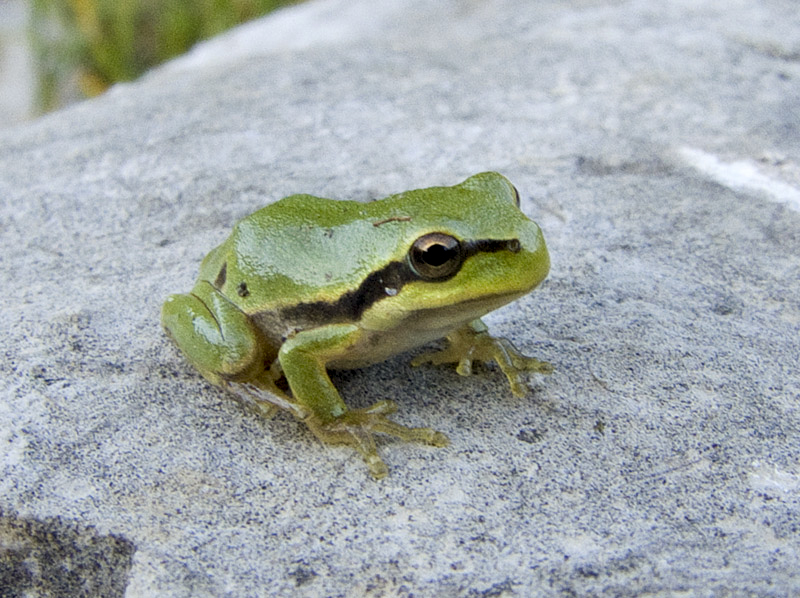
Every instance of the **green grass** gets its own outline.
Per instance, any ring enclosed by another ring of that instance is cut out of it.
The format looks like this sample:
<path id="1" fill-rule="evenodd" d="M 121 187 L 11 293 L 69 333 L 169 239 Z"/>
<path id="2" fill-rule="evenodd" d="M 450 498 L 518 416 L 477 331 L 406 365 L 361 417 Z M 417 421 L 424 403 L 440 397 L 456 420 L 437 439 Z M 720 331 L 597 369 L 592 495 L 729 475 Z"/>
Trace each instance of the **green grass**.
<path id="1" fill-rule="evenodd" d="M 152 67 L 187 51 L 195 43 L 280 7 L 298 2 L 298 0 L 31 0 L 31 39 L 39 78 L 38 101 L 40 109 L 47 111 L 75 99 L 97 95 L 116 82 L 133 80 Z"/>

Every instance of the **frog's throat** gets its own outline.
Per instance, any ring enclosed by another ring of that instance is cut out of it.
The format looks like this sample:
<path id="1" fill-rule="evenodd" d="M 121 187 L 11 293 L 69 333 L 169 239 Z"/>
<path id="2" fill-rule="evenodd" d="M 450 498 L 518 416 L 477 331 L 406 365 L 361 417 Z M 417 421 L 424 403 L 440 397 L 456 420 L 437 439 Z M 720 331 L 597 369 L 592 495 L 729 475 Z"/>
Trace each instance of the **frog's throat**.
<path id="1" fill-rule="evenodd" d="M 360 320 L 365 311 L 380 300 L 396 296 L 406 284 L 423 279 L 411 266 L 406 259 L 390 262 L 380 269 L 369 274 L 357 288 L 342 295 L 338 300 L 330 302 L 322 301 L 307 302 L 283 308 L 280 312 L 280 317 L 283 321 L 302 323 L 306 327 L 335 322 L 354 322 Z M 462 265 L 474 255 L 482 253 L 493 253 L 501 251 L 508 251 L 515 253 L 521 249 L 518 239 L 503 240 L 491 239 L 481 239 L 462 243 L 463 258 Z M 443 282 L 455 276 L 459 270 L 457 269 L 448 276 L 436 281 Z"/>

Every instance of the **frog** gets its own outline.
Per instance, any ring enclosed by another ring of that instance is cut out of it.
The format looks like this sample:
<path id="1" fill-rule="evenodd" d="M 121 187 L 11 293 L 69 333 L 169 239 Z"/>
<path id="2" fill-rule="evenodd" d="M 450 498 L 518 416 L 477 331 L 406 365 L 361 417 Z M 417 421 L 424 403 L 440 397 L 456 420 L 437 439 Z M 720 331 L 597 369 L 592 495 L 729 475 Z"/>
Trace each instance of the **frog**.
<path id="1" fill-rule="evenodd" d="M 363 408 L 348 408 L 330 376 L 332 370 L 364 367 L 439 341 L 439 345 L 414 356 L 411 366 L 454 364 L 458 375 L 472 375 L 474 363 L 495 363 L 509 383 L 512 394 L 522 398 L 529 390 L 526 378 L 530 373 L 548 374 L 554 369 L 548 362 L 524 355 L 508 339 L 491 336 L 482 316 L 533 291 L 547 276 L 551 260 L 540 227 L 520 210 L 520 192 L 503 174 L 484 171 L 454 185 L 410 190 L 369 202 L 329 199 L 306 194 L 293 194 L 259 209 L 236 223 L 229 237 L 203 258 L 196 283 L 189 293 L 170 295 L 163 304 L 160 323 L 191 365 L 210 383 L 228 390 L 268 418 L 283 409 L 298 418 L 322 443 L 350 446 L 360 454 L 374 479 L 386 477 L 388 470 L 377 449 L 376 434 L 439 447 L 449 445 L 448 436 L 430 427 L 408 427 L 389 417 L 399 409 L 389 397 Z"/>

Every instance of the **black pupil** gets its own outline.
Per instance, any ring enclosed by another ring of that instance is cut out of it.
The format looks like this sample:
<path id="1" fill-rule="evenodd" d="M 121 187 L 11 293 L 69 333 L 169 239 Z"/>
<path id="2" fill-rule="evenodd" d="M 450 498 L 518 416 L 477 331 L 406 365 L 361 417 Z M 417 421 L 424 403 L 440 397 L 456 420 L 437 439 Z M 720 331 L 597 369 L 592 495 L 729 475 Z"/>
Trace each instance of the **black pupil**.
<path id="1" fill-rule="evenodd" d="M 447 246 L 438 243 L 432 245 L 425 250 L 422 257 L 425 263 L 435 267 L 441 266 L 454 257 L 455 251 L 455 246 Z"/>

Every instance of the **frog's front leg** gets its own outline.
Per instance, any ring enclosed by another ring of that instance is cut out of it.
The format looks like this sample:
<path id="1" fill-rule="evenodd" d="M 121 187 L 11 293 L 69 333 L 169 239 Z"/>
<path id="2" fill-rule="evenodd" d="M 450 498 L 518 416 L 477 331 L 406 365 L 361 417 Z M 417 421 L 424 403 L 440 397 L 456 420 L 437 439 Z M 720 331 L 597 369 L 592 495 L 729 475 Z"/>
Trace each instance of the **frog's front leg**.
<path id="1" fill-rule="evenodd" d="M 391 421 L 387 416 L 397 410 L 393 401 L 381 401 L 367 408 L 348 410 L 339 393 L 329 378 L 326 365 L 347 353 L 348 349 L 356 345 L 362 332 L 357 326 L 350 324 L 336 324 L 302 332 L 287 340 L 280 349 L 279 359 L 282 370 L 291 389 L 294 401 L 310 413 L 304 420 L 313 433 L 324 443 L 345 444 L 353 447 L 361 454 L 374 477 L 381 478 L 387 475 L 387 469 L 377 452 L 372 433 L 381 433 L 397 437 L 403 440 L 422 442 L 436 446 L 445 446 L 448 442 L 446 435 L 429 428 L 410 428 Z"/>
<path id="2" fill-rule="evenodd" d="M 523 372 L 535 372 L 548 374 L 553 371 L 551 364 L 522 354 L 506 338 L 492 337 L 488 332 L 488 328 L 479 318 L 447 335 L 448 346 L 444 349 L 419 355 L 411 361 L 414 366 L 429 362 L 435 365 L 446 363 L 458 363 L 456 371 L 463 376 L 472 374 L 472 362 L 476 360 L 485 362 L 495 361 L 509 381 L 514 396 L 524 396 L 528 390 L 523 377 Z"/>

